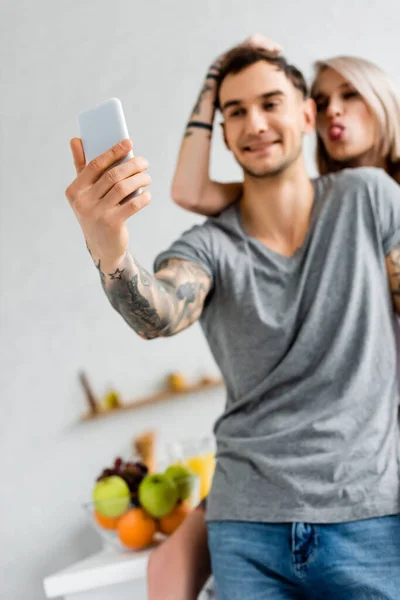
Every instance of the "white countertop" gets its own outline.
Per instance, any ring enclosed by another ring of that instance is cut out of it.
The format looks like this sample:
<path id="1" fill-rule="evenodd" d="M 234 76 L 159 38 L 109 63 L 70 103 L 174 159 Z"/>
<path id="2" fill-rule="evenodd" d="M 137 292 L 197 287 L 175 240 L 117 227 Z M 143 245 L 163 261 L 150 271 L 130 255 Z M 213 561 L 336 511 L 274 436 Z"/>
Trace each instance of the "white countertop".
<path id="1" fill-rule="evenodd" d="M 45 578 L 44 587 L 47 598 L 53 598 L 79 592 L 90 590 L 104 586 L 145 578 L 146 576 L 148 559 L 152 548 L 137 552 L 124 552 L 111 548 L 107 548 L 59 572 Z"/>

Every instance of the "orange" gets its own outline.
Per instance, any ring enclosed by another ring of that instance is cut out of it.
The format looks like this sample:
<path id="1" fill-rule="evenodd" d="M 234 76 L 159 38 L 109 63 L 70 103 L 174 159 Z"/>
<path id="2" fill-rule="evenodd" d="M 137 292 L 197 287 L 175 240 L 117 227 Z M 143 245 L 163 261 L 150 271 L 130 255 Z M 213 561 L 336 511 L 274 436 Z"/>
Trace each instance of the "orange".
<path id="1" fill-rule="evenodd" d="M 120 517 L 108 517 L 101 514 L 96 511 L 94 511 L 94 517 L 96 521 L 102 528 L 110 530 L 116 529 Z"/>
<path id="2" fill-rule="evenodd" d="M 172 534 L 182 523 L 190 511 L 190 507 L 186 502 L 182 502 L 177 505 L 170 513 L 163 517 L 159 519 L 159 530 L 166 535 Z"/>
<path id="3" fill-rule="evenodd" d="M 150 545 L 156 532 L 156 521 L 151 517 L 141 508 L 132 508 L 121 517 L 120 518 L 117 527 L 118 536 L 122 544 L 127 547 L 136 550 L 142 549 Z"/>

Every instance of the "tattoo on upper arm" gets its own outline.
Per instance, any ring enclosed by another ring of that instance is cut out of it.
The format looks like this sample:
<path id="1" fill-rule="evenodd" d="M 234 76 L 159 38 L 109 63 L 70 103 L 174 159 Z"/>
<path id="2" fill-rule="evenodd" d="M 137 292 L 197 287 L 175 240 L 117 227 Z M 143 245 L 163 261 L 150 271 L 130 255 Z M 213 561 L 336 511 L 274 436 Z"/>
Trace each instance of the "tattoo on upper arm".
<path id="1" fill-rule="evenodd" d="M 201 266 L 196 263 L 181 260 L 171 259 L 161 266 L 155 277 L 167 283 L 173 287 L 175 296 L 174 318 L 171 324 L 171 328 L 163 334 L 166 335 L 172 335 L 185 328 L 197 319 L 200 315 L 202 311 L 205 299 L 210 288 L 211 282 L 209 277 Z"/>
<path id="2" fill-rule="evenodd" d="M 186 298 L 189 303 L 194 302 L 195 299 L 196 287 L 193 283 L 186 283 L 182 285 L 176 290 L 177 299 L 182 300 Z"/>

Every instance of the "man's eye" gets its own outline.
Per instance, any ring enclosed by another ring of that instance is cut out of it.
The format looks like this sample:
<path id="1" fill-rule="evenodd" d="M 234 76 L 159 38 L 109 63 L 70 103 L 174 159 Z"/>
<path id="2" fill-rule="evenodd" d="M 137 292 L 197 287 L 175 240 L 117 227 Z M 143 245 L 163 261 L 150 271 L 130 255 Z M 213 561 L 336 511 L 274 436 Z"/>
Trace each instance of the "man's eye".
<path id="1" fill-rule="evenodd" d="M 278 105 L 278 103 L 276 102 L 268 102 L 263 105 L 263 106 L 265 110 L 270 111 L 275 109 Z"/>
<path id="2" fill-rule="evenodd" d="M 242 115 L 244 111 L 242 109 L 238 109 L 234 111 L 230 114 L 230 117 L 237 117 Z"/>

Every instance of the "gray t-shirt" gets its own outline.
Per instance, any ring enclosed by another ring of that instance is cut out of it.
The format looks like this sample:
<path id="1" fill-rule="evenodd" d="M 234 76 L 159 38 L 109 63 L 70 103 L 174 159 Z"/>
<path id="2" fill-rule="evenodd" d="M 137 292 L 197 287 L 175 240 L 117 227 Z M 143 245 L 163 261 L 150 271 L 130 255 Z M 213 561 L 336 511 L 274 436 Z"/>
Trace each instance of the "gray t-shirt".
<path id="1" fill-rule="evenodd" d="M 381 170 L 362 167 L 315 179 L 315 198 L 310 227 L 304 243 L 292 257 L 281 256 L 247 234 L 242 227 L 238 202 L 202 225 L 192 228 L 155 260 L 155 271 L 165 258 L 176 257 L 199 263 L 212 278 L 213 284 L 200 320 L 205 336 L 226 383 L 227 394 L 225 411 L 216 423 L 217 465 L 207 511 L 207 520 L 238 520 L 268 522 L 341 522 L 400 513 L 400 501 L 398 396 L 396 366 L 395 318 L 385 265 L 385 257 L 400 240 L 400 187 Z"/>

